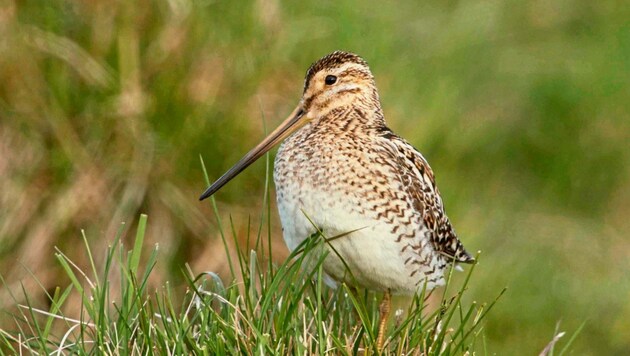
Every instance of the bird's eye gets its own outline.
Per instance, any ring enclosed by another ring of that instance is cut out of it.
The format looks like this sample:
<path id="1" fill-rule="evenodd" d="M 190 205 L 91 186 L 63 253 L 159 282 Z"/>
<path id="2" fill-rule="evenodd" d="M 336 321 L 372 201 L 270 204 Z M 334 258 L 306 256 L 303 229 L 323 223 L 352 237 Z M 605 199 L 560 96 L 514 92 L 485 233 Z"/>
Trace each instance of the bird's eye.
<path id="1" fill-rule="evenodd" d="M 333 75 L 327 75 L 325 79 L 325 84 L 327 85 L 331 85 L 337 82 L 337 77 Z"/>

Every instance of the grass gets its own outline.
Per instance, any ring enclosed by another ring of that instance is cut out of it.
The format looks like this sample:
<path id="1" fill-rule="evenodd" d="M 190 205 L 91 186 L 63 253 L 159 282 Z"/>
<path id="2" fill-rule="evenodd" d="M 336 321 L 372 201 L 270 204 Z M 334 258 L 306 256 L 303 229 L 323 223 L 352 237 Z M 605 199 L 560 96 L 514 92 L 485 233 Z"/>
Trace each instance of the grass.
<path id="1" fill-rule="evenodd" d="M 12 328 L 0 328 L 0 350 L 11 353 L 82 354 L 104 353 L 111 354 L 329 354 L 377 354 L 378 308 L 380 296 L 369 291 L 351 288 L 344 284 L 333 290 L 324 285 L 322 264 L 327 255 L 317 253 L 330 238 L 316 232 L 302 243 L 279 265 L 261 260 L 258 256 L 264 250 L 264 218 L 255 234 L 255 248 L 248 251 L 238 247 L 238 239 L 232 228 L 237 258 L 228 260 L 231 278 L 228 284 L 215 272 L 205 272 L 195 275 L 188 267 L 183 273 L 187 291 L 181 297 L 167 284 L 155 290 L 149 288 L 151 275 L 159 259 L 157 245 L 147 259 L 142 259 L 148 216 L 141 214 L 130 251 L 123 245 L 123 225 L 106 251 L 100 269 L 84 231 L 82 235 L 89 268 L 81 267 L 58 249 L 56 257 L 70 282 L 63 290 L 58 286 L 52 294 L 47 294 L 50 310 L 42 310 L 31 303 L 28 292 L 23 289 L 25 304 L 10 291 L 16 304 Z M 424 289 L 410 300 L 403 313 L 392 318 L 383 353 L 403 355 L 408 354 L 445 355 L 464 354 L 479 350 L 488 353 L 486 346 L 479 341 L 485 318 L 505 289 L 489 304 L 463 303 L 463 298 L 476 265 L 472 265 L 456 292 L 451 292 L 452 268 L 436 308 L 426 303 L 430 296 Z M 72 294 L 80 296 L 78 317 L 67 316 L 63 310 L 77 311 L 68 301 Z M 226 253 L 230 253 L 226 235 L 221 227 L 220 231 Z M 266 246 L 271 246 L 271 229 L 267 226 Z M 218 224 L 222 226 L 219 213 L 212 197 Z M 120 285 L 113 289 L 110 283 L 118 278 Z M 267 199 L 267 216 L 270 205 Z"/>
<path id="2" fill-rule="evenodd" d="M 107 249 L 121 229 L 121 244 L 131 249 L 138 214 L 151 216 L 142 245 L 160 246 L 159 260 L 149 275 L 146 290 L 159 290 L 171 280 L 171 300 L 184 301 L 182 266 L 189 262 L 191 271 L 215 271 L 227 285 L 241 274 L 238 251 L 256 250 L 262 273 L 285 262 L 289 254 L 284 245 L 265 164 L 255 164 L 217 194 L 215 205 L 197 202 L 203 175 L 198 162 L 199 153 L 205 158 L 209 176 L 216 178 L 263 137 L 265 122 L 272 129 L 299 100 L 304 72 L 311 62 L 334 49 L 353 50 L 367 59 L 375 76 L 388 125 L 417 147 L 432 165 L 451 221 L 468 249 L 485 251 L 461 303 L 469 307 L 474 300 L 493 300 L 504 286 L 510 287 L 485 320 L 482 340 L 490 352 L 535 354 L 561 330 L 568 333 L 557 342 L 566 343 L 575 330 L 582 330 L 565 352 L 583 355 L 625 355 L 630 347 L 630 278 L 629 244 L 630 215 L 629 83 L 626 79 L 630 54 L 629 7 L 618 1 L 565 0 L 552 2 L 486 1 L 307 1 L 297 2 L 184 0 L 107 2 L 0 0 L 0 237 L 0 268 L 6 288 L 0 288 L 0 327 L 10 330 L 16 303 L 48 311 L 57 287 L 69 284 L 67 271 L 55 256 L 55 247 L 92 277 L 92 262 L 102 274 Z M 122 266 L 114 258 L 110 281 L 99 280 L 121 304 Z M 74 290 L 65 297 L 64 315 L 80 320 L 83 297 Z M 142 254 L 138 269 L 144 271 L 149 254 Z M 94 253 L 89 259 L 83 238 Z M 266 238 L 256 241 L 261 226 Z M 212 216 L 216 208 L 222 223 Z M 121 228 L 120 221 L 134 222 Z"/>
<path id="3" fill-rule="evenodd" d="M 122 245 L 122 232 L 118 234 L 105 253 L 104 264 L 98 268 L 88 241 L 84 235 L 84 247 L 91 266 L 79 266 L 60 251 L 55 255 L 70 282 L 66 288 L 57 288 L 48 296 L 50 305 L 47 311 L 33 305 L 25 292 L 26 304 L 19 304 L 13 317 L 13 328 L 0 328 L 0 347 L 4 352 L 42 354 L 154 354 L 343 354 L 374 353 L 378 322 L 378 296 L 373 293 L 358 291 L 343 285 L 334 291 L 323 285 L 322 263 L 325 255 L 315 260 L 309 256 L 324 241 L 315 234 L 294 251 L 283 264 L 268 266 L 258 258 L 256 250 L 237 250 L 238 258 L 232 268 L 239 271 L 238 282 L 225 283 L 215 272 L 204 272 L 195 276 L 188 268 L 183 275 L 188 288 L 181 298 L 169 284 L 153 290 L 148 287 L 150 276 L 159 260 L 157 245 L 150 253 L 149 257 L 141 263 L 148 216 L 141 215 L 131 250 Z M 401 355 L 405 354 L 448 355 L 477 351 L 489 353 L 482 341 L 484 319 L 497 300 L 488 304 L 466 303 L 462 300 L 475 269 L 472 265 L 459 287 L 452 286 L 451 274 L 438 308 L 431 310 L 425 303 L 425 291 L 415 297 L 408 312 L 397 319 L 390 329 L 384 352 Z M 72 294 L 80 295 L 81 306 L 78 318 L 67 316 L 64 311 Z M 121 295 L 113 295 L 111 285 L 115 274 L 119 277 Z"/>

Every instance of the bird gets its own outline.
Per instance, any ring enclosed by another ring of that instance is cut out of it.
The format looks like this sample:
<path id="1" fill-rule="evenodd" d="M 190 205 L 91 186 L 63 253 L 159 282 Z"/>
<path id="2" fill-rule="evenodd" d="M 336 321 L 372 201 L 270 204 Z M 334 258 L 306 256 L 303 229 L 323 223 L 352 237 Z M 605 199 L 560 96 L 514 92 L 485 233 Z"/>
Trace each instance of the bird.
<path id="1" fill-rule="evenodd" d="M 273 147 L 282 142 L 276 154 L 273 172 L 277 204 L 285 242 L 290 251 L 296 249 L 303 241 L 319 231 L 328 236 L 341 236 L 328 242 L 328 253 L 323 261 L 324 281 L 334 288 L 342 282 L 354 287 L 383 292 L 376 349 L 382 350 L 392 294 L 413 295 L 445 284 L 445 271 L 450 264 L 473 263 L 474 259 L 465 249 L 446 214 L 433 172 L 424 156 L 407 141 L 393 132 L 386 124 L 374 77 L 366 61 L 357 54 L 343 51 L 334 51 L 313 63 L 306 72 L 302 96 L 297 106 L 280 125 L 215 182 L 200 196 L 200 200 L 209 197 Z"/>

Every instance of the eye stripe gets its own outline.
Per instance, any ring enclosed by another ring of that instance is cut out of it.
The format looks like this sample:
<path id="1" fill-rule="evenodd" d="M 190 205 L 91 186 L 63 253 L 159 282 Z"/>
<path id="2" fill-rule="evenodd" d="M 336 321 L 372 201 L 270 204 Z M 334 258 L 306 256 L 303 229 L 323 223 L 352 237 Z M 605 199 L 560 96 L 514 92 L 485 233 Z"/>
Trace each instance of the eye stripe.
<path id="1" fill-rule="evenodd" d="M 370 79 L 371 77 L 370 73 L 355 67 L 350 67 L 339 73 L 340 78 L 341 77 L 348 76 L 352 76 L 363 79 Z"/>

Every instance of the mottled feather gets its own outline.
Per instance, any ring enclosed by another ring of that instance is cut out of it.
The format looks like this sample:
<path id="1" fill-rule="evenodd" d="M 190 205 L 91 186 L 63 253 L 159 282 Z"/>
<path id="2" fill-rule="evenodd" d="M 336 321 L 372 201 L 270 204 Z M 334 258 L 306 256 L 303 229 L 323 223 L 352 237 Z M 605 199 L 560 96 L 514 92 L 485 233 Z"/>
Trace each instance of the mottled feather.
<path id="1" fill-rule="evenodd" d="M 374 290 L 390 290 L 395 293 L 415 293 L 426 284 L 429 289 L 444 283 L 443 272 L 449 262 L 473 262 L 472 258 L 466 251 L 457 237 L 445 212 L 433 172 L 424 157 L 409 143 L 392 132 L 386 125 L 374 79 L 366 62 L 355 54 L 336 51 L 314 63 L 307 71 L 303 95 L 300 105 L 309 122 L 283 142 L 276 157 L 274 173 L 279 211 L 287 244 L 291 250 L 315 231 L 314 223 L 329 236 L 344 236 L 331 242 L 336 252 L 328 255 L 322 266 L 330 278 L 330 284 L 341 281 Z M 332 75 L 337 79 L 334 84 L 325 84 L 325 78 Z M 353 279 L 349 279 L 346 267 L 350 268 Z"/>
<path id="2" fill-rule="evenodd" d="M 413 202 L 412 207 L 420 214 L 425 225 L 431 231 L 430 238 L 435 250 L 460 263 L 471 263 L 475 261 L 464 248 L 457 236 L 444 210 L 443 202 L 435 181 L 435 177 L 431 168 L 421 153 L 405 140 L 392 133 L 387 137 L 396 148 L 398 161 L 397 169 L 401 172 L 399 173 L 405 180 L 405 186 L 410 198 Z"/>

